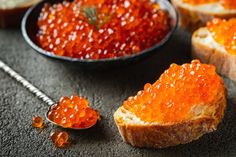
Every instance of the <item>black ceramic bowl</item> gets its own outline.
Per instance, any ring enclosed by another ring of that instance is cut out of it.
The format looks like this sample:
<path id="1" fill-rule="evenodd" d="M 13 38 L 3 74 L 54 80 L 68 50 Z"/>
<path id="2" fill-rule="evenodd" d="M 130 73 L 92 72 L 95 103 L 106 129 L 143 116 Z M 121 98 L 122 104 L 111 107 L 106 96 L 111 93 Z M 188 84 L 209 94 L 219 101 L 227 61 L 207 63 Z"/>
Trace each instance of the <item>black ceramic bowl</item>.
<path id="1" fill-rule="evenodd" d="M 26 42 L 37 52 L 48 57 L 66 62 L 68 62 L 79 65 L 80 66 L 91 68 L 103 67 L 118 66 L 123 65 L 129 63 L 135 62 L 146 57 L 155 52 L 156 52 L 168 41 L 175 30 L 177 26 L 178 20 L 178 16 L 175 9 L 174 8 L 170 3 L 169 1 L 165 0 L 155 0 L 160 6 L 164 10 L 168 11 L 170 18 L 171 22 L 171 29 L 164 39 L 163 39 L 155 45 L 136 54 L 121 57 L 104 59 L 94 60 L 90 59 L 86 59 L 80 60 L 82 59 L 60 56 L 56 55 L 43 49 L 38 45 L 36 40 L 36 36 L 38 29 L 37 23 L 37 19 L 41 11 L 41 10 L 45 3 L 52 3 L 50 4 L 62 2 L 61 1 L 63 0 L 52 1 L 54 0 L 45 0 L 30 8 L 26 13 L 23 18 L 21 26 L 23 36 Z"/>

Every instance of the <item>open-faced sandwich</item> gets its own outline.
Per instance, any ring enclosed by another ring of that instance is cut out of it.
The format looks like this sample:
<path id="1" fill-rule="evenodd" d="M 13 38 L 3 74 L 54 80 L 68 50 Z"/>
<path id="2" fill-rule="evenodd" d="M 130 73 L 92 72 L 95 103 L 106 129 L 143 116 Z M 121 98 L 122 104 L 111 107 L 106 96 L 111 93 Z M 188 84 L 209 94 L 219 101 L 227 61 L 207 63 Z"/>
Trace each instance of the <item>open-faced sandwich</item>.
<path id="1" fill-rule="evenodd" d="M 180 66 L 173 63 L 168 70 L 166 70 L 154 84 L 147 83 L 144 87 L 144 89 L 138 92 L 136 96 L 129 97 L 123 104 L 114 114 L 114 118 L 119 131 L 123 139 L 128 143 L 134 146 L 141 147 L 147 147 L 162 148 L 190 142 L 199 138 L 204 134 L 214 131 L 217 127 L 223 117 L 226 105 L 226 92 L 223 81 L 219 75 L 215 72 L 215 68 L 213 65 L 203 64 L 197 60 L 193 60 L 190 64 L 184 64 Z"/>
<path id="2" fill-rule="evenodd" d="M 180 25 L 188 30 L 193 31 L 200 27 L 205 25 L 207 21 L 211 20 L 215 17 L 228 19 L 229 18 L 236 17 L 236 0 L 172 0 L 173 5 L 174 4 L 178 11 L 180 16 Z"/>
<path id="3" fill-rule="evenodd" d="M 193 33 L 192 40 L 192 54 L 194 58 L 199 58 L 202 62 L 211 64 L 215 65 L 218 72 L 223 75 L 235 81 L 236 81 L 236 18 L 233 18 L 229 20 L 225 20 L 219 19 L 216 18 L 209 22 L 208 22 L 206 27 L 204 27 L 200 28 Z"/>

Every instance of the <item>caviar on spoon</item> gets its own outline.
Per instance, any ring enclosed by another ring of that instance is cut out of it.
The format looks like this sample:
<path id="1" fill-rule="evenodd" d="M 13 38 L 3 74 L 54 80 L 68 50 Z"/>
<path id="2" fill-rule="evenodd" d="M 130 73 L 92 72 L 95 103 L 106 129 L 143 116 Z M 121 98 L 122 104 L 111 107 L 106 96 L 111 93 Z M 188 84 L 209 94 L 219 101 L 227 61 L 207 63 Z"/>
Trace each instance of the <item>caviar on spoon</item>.
<path id="1" fill-rule="evenodd" d="M 60 126 L 64 128 L 77 129 L 86 129 L 91 127 L 95 125 L 100 118 L 100 114 L 95 110 L 89 107 L 88 104 L 89 104 L 88 100 L 82 97 L 73 95 L 70 98 L 65 96 L 61 98 L 58 104 L 55 104 L 50 107 L 48 112 L 46 114 L 46 119 L 50 122 L 56 125 Z"/>

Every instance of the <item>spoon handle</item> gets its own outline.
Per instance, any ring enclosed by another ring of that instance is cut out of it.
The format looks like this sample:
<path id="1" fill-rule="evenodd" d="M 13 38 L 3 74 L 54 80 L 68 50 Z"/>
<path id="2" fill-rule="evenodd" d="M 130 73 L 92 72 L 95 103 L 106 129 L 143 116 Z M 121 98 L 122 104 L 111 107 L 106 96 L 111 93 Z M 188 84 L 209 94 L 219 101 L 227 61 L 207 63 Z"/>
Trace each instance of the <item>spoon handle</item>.
<path id="1" fill-rule="evenodd" d="M 0 69 L 1 69 L 8 74 L 18 82 L 20 83 L 31 92 L 34 94 L 44 102 L 50 106 L 56 103 L 49 97 L 41 91 L 36 87 L 33 85 L 19 74 L 7 65 L 2 61 L 0 59 Z"/>

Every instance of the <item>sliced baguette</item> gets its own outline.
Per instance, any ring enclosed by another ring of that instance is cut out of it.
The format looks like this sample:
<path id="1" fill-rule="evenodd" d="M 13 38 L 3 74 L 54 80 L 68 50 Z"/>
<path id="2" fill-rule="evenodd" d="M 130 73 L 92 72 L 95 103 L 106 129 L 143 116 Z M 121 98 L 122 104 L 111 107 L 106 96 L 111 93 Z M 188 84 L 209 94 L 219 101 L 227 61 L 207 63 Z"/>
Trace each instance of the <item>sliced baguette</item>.
<path id="1" fill-rule="evenodd" d="M 27 9 L 33 5 L 43 0 L 31 0 L 29 1 L 24 2 L 26 3 L 21 3 L 17 6 L 8 8 L 2 8 L 0 5 L 0 27 L 4 28 L 8 27 L 12 27 L 19 26 L 22 18 Z"/>
<path id="2" fill-rule="evenodd" d="M 120 133 L 124 141 L 125 141 L 133 146 L 140 147 L 165 148 L 165 147 L 174 146 L 180 144 L 185 144 L 197 139 L 203 135 L 210 132 L 214 131 L 217 127 L 223 117 L 226 106 L 226 91 L 222 80 L 222 82 L 214 99 L 209 105 L 202 105 L 200 104 L 191 110 L 196 114 L 192 118 L 181 122 L 172 123 L 152 122 L 145 122 L 143 121 L 132 113 L 127 110 L 122 106 L 114 113 L 114 119 Z"/>
<path id="3" fill-rule="evenodd" d="M 234 17 L 236 17 L 236 9 L 226 9 L 218 2 L 200 5 L 193 5 L 186 3 L 182 0 L 171 0 L 173 4 L 176 8 L 179 14 L 180 18 L 180 26 L 192 32 L 198 28 L 204 26 L 205 26 L 206 22 L 211 20 L 215 17 L 223 18 L 228 19 Z"/>
<path id="4" fill-rule="evenodd" d="M 212 64 L 216 66 L 217 72 L 229 78 L 234 81 L 236 81 L 236 55 L 229 54 L 225 49 L 223 45 L 221 45 L 218 43 L 213 39 L 211 34 L 206 27 L 202 27 L 195 31 L 192 36 L 192 54 L 193 58 L 197 58 L 201 60 L 202 62 Z"/>

